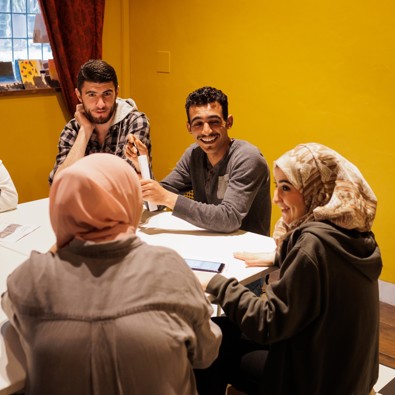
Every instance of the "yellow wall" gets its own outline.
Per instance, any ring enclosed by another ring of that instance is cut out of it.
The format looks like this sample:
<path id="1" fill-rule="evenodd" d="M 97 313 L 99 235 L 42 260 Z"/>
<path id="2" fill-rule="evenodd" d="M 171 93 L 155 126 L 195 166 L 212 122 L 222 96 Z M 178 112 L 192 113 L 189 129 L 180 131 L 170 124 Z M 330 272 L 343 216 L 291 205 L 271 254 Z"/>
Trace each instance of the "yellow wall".
<path id="1" fill-rule="evenodd" d="M 267 0 L 220 0 L 213 2 L 198 0 L 106 0 L 103 46 L 103 58 L 111 63 L 118 72 L 122 97 L 133 96 L 141 110 L 146 112 L 151 120 L 155 174 L 158 180 L 168 173 L 191 140 L 185 126 L 184 100 L 189 91 L 207 84 L 221 88 L 229 95 L 230 109 L 235 118 L 232 136 L 249 140 L 260 148 L 270 164 L 281 154 L 300 142 L 317 141 L 332 147 L 354 162 L 361 170 L 377 194 L 379 203 L 374 229 L 383 254 L 385 268 L 380 279 L 395 283 L 395 248 L 392 239 L 392 224 L 395 220 L 392 204 L 395 188 L 393 144 L 395 65 L 395 4 L 389 0 L 377 2 L 351 0 L 347 2 L 339 0 L 274 2 Z M 60 94 L 0 97 L 0 112 L 2 123 L 0 131 L 0 156 L 11 173 L 19 192 L 21 202 L 48 196 L 47 176 L 53 165 L 59 133 L 67 120 Z M 157 73 L 157 51 L 170 51 L 170 73 Z M 272 222 L 279 218 L 279 211 L 274 208 Z"/>
<path id="2" fill-rule="evenodd" d="M 395 282 L 395 250 L 392 231 L 395 215 L 392 202 L 395 191 L 393 126 L 395 122 L 394 102 L 395 82 L 395 4 L 390 0 L 375 2 L 364 0 L 283 1 L 255 0 L 221 0 L 210 2 L 199 0 L 147 0 L 141 1 L 131 0 L 130 14 L 131 64 L 131 91 L 140 108 L 151 118 L 155 176 L 160 178 L 167 174 L 188 144 L 192 141 L 185 128 L 184 100 L 189 91 L 207 84 L 220 88 L 229 96 L 230 110 L 235 119 L 232 136 L 249 140 L 260 148 L 271 166 L 274 159 L 298 143 L 312 141 L 323 143 L 337 150 L 359 167 L 377 194 L 379 205 L 374 229 L 383 254 L 384 261 L 383 280 Z M 170 73 L 157 73 L 157 51 L 170 51 Z M 273 212 L 272 223 L 280 216 L 277 207 Z"/>
<path id="3" fill-rule="evenodd" d="M 130 97 L 130 82 L 131 78 L 130 67 L 131 50 L 130 45 L 130 4 L 131 0 L 106 0 L 103 38 L 103 59 L 110 63 L 116 69 L 120 90 L 120 97 Z"/>
<path id="4" fill-rule="evenodd" d="M 57 141 L 66 119 L 63 112 L 64 106 L 60 93 L 50 93 L 46 94 L 33 94 L 21 96 L 0 96 L 0 117 L 1 121 L 0 134 L 0 157 L 9 171 L 18 191 L 20 203 L 31 200 L 39 199 L 48 196 L 48 176 L 53 167 L 57 150 Z"/>

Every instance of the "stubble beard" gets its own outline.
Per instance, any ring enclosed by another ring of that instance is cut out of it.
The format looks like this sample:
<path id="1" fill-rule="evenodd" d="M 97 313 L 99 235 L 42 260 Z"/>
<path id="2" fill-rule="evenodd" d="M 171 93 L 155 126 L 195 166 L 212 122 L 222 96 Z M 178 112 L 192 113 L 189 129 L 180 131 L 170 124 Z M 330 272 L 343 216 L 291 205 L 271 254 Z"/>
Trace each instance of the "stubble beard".
<path id="1" fill-rule="evenodd" d="M 107 117 L 94 117 L 90 111 L 88 110 L 87 109 L 83 103 L 83 105 L 85 113 L 86 116 L 91 123 L 96 124 L 104 124 L 108 122 L 110 120 L 114 113 L 116 108 L 116 103 L 115 101 Z"/>

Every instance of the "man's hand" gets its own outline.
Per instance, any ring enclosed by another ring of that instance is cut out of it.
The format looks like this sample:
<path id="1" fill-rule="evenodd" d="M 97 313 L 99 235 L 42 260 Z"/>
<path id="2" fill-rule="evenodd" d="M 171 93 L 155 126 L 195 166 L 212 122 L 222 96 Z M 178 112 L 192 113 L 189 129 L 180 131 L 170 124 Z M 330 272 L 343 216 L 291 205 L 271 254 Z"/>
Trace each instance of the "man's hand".
<path id="1" fill-rule="evenodd" d="M 171 209 L 175 209 L 174 208 L 178 195 L 167 190 L 160 185 L 157 181 L 153 180 L 145 180 L 141 179 L 140 181 L 142 193 L 143 200 L 150 202 L 157 205 L 163 205 Z"/>
<path id="2" fill-rule="evenodd" d="M 74 114 L 75 119 L 84 131 L 85 133 L 89 134 L 89 138 L 92 133 L 94 129 L 95 125 L 87 118 L 84 108 L 82 104 L 77 104 L 75 113 Z"/>
<path id="3" fill-rule="evenodd" d="M 139 163 L 137 159 L 139 155 L 146 155 L 149 162 L 148 150 L 144 143 L 142 142 L 132 134 L 127 135 L 127 141 L 125 145 L 124 146 L 124 153 L 127 158 L 132 161 L 133 164 L 138 172 L 141 172 Z"/>
<path id="4" fill-rule="evenodd" d="M 234 252 L 233 255 L 236 259 L 244 260 L 247 267 L 251 267 L 264 266 L 264 267 L 273 265 L 275 257 L 275 251 L 271 252 L 261 252 L 257 253 L 241 252 Z"/>
<path id="5" fill-rule="evenodd" d="M 93 132 L 95 125 L 89 121 L 86 115 L 84 108 L 82 104 L 78 104 L 75 111 L 74 116 L 80 127 L 78 134 L 75 141 L 65 159 L 59 166 L 56 171 L 55 178 L 61 171 L 74 163 L 78 160 L 85 156 L 85 152 L 89 141 Z"/>

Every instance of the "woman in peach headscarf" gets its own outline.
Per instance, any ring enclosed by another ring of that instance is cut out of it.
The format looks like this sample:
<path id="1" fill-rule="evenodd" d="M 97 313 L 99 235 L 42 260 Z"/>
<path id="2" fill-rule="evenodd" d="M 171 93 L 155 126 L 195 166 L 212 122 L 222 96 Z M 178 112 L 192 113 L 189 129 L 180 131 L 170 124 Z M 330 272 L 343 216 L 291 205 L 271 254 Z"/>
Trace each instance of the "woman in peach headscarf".
<path id="1" fill-rule="evenodd" d="M 378 280 L 382 265 L 380 252 L 371 229 L 375 215 L 377 200 L 370 187 L 356 167 L 332 149 L 316 143 L 299 145 L 279 158 L 274 165 L 275 190 L 273 201 L 281 210 L 282 216 L 276 225 L 274 233 L 278 248 L 274 263 L 279 266 L 279 280 L 269 284 L 262 298 L 258 298 L 235 280 L 216 275 L 202 280 L 203 286 L 222 307 L 227 316 L 216 319 L 223 330 L 224 338 L 219 358 L 208 370 L 197 371 L 199 395 L 221 394 L 227 382 L 249 394 L 287 395 L 292 394 L 327 395 L 368 395 L 378 377 L 378 334 L 379 318 Z M 257 256 L 252 264 L 269 264 L 267 257 Z"/>
<path id="2" fill-rule="evenodd" d="M 210 322 L 211 309 L 193 273 L 177 253 L 167 248 L 150 246 L 141 241 L 135 234 L 142 211 L 142 199 L 137 175 L 121 158 L 107 154 L 94 154 L 85 157 L 60 173 L 55 180 L 50 192 L 50 217 L 57 240 L 57 253 L 40 254 L 36 252 L 8 278 L 8 292 L 3 295 L 2 305 L 18 333 L 26 355 L 27 367 L 26 394 L 86 395 L 91 394 L 197 394 L 192 367 L 207 367 L 217 355 L 221 335 L 218 327 Z"/>

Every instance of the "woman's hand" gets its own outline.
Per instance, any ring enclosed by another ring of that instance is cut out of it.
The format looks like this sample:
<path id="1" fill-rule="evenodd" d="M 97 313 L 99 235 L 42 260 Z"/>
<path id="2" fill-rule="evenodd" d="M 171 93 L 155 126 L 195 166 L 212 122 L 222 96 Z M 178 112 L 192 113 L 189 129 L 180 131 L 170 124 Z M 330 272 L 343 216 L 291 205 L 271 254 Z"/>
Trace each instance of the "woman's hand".
<path id="1" fill-rule="evenodd" d="M 275 251 L 271 251 L 273 252 L 260 252 L 256 253 L 242 252 L 234 252 L 233 255 L 236 259 L 239 259 L 244 261 L 247 267 L 256 267 L 265 266 L 263 267 L 271 266 L 273 265 L 275 256 Z"/>

